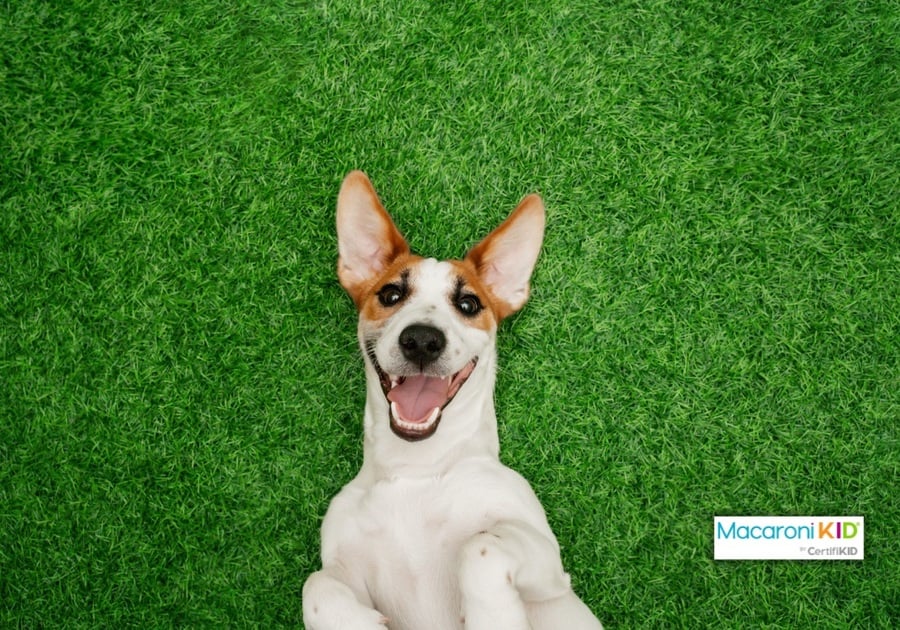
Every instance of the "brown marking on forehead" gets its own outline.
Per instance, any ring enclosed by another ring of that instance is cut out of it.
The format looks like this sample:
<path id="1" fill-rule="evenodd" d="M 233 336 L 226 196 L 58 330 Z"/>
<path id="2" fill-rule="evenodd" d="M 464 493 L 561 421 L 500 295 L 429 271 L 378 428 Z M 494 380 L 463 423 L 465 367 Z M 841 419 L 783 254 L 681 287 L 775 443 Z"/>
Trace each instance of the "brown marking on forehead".
<path id="1" fill-rule="evenodd" d="M 383 321 L 392 315 L 395 309 L 383 306 L 379 300 L 378 293 L 385 286 L 392 283 L 408 287 L 409 292 L 406 299 L 414 292 L 413 283 L 404 278 L 404 274 L 408 277 L 414 267 L 422 261 L 422 257 L 412 254 L 405 254 L 396 258 L 388 267 L 360 292 L 359 299 L 353 298 L 362 317 L 369 321 L 376 323 Z"/>
<path id="2" fill-rule="evenodd" d="M 493 295 L 481 281 L 474 264 L 465 260 L 449 260 L 448 263 L 453 267 L 454 273 L 462 282 L 463 291 L 472 293 L 476 295 L 484 308 L 474 317 L 467 317 L 466 321 L 478 328 L 487 331 L 492 330 L 502 318 L 498 313 L 497 309 L 500 304 Z"/>

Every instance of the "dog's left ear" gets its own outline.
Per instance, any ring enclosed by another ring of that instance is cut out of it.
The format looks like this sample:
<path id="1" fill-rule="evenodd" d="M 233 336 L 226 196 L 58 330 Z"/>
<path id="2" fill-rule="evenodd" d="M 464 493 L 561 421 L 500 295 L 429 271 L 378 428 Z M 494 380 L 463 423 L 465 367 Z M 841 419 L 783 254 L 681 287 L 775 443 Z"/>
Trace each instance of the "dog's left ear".
<path id="1" fill-rule="evenodd" d="M 338 197 L 336 219 L 339 252 L 338 273 L 340 283 L 359 306 L 368 287 L 398 257 L 409 252 L 408 244 L 396 227 L 381 203 L 368 177 L 361 171 L 353 171 L 344 178 Z"/>
<path id="2" fill-rule="evenodd" d="M 501 319 L 519 310 L 526 303 L 529 293 L 529 281 L 538 257 L 543 238 L 545 222 L 544 203 L 536 193 L 525 197 L 505 221 L 468 252 L 465 259 L 473 263 L 482 282 L 486 285 L 498 302 L 497 315 Z"/>

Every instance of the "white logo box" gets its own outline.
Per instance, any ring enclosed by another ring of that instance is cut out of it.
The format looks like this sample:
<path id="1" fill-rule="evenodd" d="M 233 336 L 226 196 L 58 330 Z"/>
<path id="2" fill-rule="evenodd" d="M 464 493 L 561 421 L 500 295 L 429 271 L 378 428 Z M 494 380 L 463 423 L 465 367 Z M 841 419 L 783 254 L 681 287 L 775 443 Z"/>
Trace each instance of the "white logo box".
<path id="1" fill-rule="evenodd" d="M 714 516 L 714 560 L 864 560 L 864 516 Z"/>

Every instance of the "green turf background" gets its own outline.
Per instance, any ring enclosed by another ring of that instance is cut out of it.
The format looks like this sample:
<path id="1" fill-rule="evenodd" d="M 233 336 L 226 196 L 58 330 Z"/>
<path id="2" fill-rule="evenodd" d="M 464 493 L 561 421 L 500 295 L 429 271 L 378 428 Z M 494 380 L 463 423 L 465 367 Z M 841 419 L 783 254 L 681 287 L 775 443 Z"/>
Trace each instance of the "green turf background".
<path id="1" fill-rule="evenodd" d="M 548 230 L 528 307 L 501 327 L 498 393 L 504 460 L 529 478 L 546 507 L 577 589 L 608 627 L 889 627 L 900 619 L 900 280 L 900 11 L 894 1 L 773 1 L 722 3 L 696 0 L 483 2 L 186 0 L 165 2 L 15 0 L 0 4 L 0 627 L 272 627 L 301 625 L 301 582 L 318 564 L 318 527 L 328 501 L 359 465 L 363 376 L 354 337 L 355 313 L 335 280 L 334 201 L 342 176 L 353 167 L 367 170 L 414 249 L 434 256 L 459 256 L 532 190 L 548 203 Z M 711 521 L 714 514 L 864 514 L 867 558 L 862 562 L 713 562 Z"/>

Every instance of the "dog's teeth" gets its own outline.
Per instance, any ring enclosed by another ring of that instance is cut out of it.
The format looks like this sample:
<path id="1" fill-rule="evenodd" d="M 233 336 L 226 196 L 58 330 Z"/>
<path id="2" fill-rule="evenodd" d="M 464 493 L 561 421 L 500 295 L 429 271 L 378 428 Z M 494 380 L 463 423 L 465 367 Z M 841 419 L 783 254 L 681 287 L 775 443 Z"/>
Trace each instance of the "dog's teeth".
<path id="1" fill-rule="evenodd" d="M 410 422 L 403 420 L 398 410 L 396 402 L 392 402 L 390 406 L 390 412 L 395 422 L 399 425 L 407 429 L 414 430 L 421 430 L 430 427 L 439 417 L 441 410 L 439 407 L 435 407 L 426 421 L 422 422 Z"/>
<path id="2" fill-rule="evenodd" d="M 390 383 L 391 389 L 392 389 L 398 386 L 399 382 L 397 377 L 390 377 Z"/>

